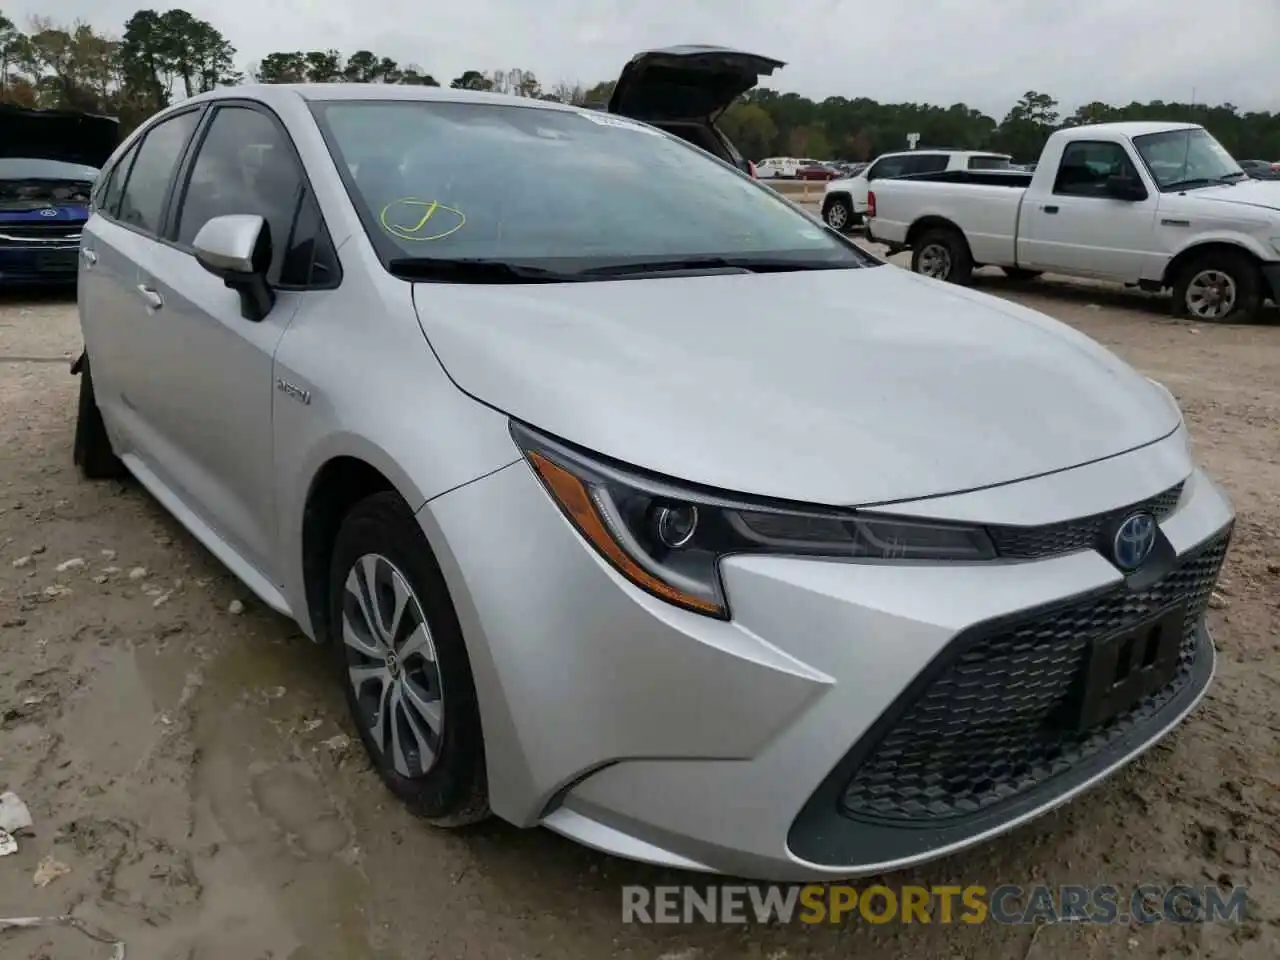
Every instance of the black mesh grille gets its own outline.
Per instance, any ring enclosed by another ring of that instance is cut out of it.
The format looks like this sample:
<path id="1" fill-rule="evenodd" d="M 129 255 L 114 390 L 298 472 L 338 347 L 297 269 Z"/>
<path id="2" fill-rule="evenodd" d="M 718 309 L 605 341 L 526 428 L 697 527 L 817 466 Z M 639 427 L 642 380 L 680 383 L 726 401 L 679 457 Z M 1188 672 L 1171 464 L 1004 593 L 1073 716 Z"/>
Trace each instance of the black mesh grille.
<path id="1" fill-rule="evenodd" d="M 974 813 L 1038 785 L 1100 751 L 1155 713 L 1187 684 L 1197 652 L 1197 630 L 1224 558 L 1230 534 L 1229 529 L 1197 550 L 1153 586 L 1137 592 L 1124 586 L 997 625 L 991 632 L 956 639 L 957 653 L 878 740 L 845 789 L 841 804 L 846 815 L 903 821 L 927 822 Z M 1187 604 L 1180 664 L 1172 682 L 1128 711 L 1093 729 L 1075 730 L 1065 721 L 1090 641 L 1131 625 L 1181 600 Z"/>
<path id="2" fill-rule="evenodd" d="M 1146 500 L 1122 508 L 1064 522 L 1029 527 L 995 526 L 988 529 L 998 554 L 1011 559 L 1033 559 L 1093 549 L 1102 533 L 1108 525 L 1137 510 L 1148 510 L 1161 522 L 1173 513 L 1181 496 L 1183 483 Z"/>

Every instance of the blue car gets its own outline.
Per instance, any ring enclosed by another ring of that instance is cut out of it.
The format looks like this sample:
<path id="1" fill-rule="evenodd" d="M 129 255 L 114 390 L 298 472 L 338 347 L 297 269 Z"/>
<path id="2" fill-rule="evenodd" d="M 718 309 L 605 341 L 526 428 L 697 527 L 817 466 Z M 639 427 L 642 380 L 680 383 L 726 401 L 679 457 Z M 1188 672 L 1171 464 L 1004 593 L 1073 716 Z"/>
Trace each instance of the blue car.
<path id="1" fill-rule="evenodd" d="M 119 125 L 115 119 L 66 111 L 30 109 L 0 104 L 0 285 L 72 283 L 76 280 L 81 229 L 89 217 L 90 194 L 100 170 L 119 142 Z"/>

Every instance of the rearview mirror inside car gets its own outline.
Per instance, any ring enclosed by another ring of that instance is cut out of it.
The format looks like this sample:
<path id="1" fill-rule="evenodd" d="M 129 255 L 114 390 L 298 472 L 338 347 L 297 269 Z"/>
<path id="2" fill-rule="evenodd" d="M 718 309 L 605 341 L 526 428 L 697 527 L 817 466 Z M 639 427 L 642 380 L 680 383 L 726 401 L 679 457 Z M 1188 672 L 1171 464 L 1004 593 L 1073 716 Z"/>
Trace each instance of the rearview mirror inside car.
<path id="1" fill-rule="evenodd" d="M 1106 189 L 1107 195 L 1114 199 L 1132 202 L 1145 200 L 1148 194 L 1144 185 L 1138 180 L 1134 178 L 1121 176 L 1111 176 L 1106 181 Z"/>
<path id="2" fill-rule="evenodd" d="M 211 218 L 200 229 L 193 241 L 193 248 L 196 259 L 206 270 L 223 280 L 226 286 L 238 292 L 241 300 L 241 312 L 245 319 L 256 322 L 265 318 L 274 304 L 274 294 L 265 277 L 272 258 L 272 248 L 269 225 L 261 215 L 235 214 Z"/>

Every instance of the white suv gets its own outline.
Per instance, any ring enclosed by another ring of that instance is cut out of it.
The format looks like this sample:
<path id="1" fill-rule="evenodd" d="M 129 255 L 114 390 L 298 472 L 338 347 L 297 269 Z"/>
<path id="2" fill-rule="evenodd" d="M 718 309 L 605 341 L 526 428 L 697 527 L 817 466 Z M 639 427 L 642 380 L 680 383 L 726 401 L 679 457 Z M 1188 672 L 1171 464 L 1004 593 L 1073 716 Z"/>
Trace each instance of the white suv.
<path id="1" fill-rule="evenodd" d="M 1010 155 L 979 151 L 939 149 L 935 150 L 917 150 L 883 154 L 853 178 L 832 180 L 826 186 L 822 214 L 827 224 L 839 230 L 846 230 L 861 223 L 866 215 L 869 186 L 872 180 L 964 169 L 976 170 L 1009 169 L 1011 164 Z"/>

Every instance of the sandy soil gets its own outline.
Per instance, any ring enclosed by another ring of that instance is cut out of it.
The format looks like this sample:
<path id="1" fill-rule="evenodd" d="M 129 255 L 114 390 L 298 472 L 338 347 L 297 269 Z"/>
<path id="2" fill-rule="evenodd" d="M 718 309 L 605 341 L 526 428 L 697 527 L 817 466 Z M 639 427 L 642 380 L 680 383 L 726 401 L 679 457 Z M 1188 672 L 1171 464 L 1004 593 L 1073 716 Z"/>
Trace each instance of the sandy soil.
<path id="1" fill-rule="evenodd" d="M 339 692 L 330 685 L 316 650 L 292 625 L 266 611 L 137 486 L 78 481 L 70 460 L 75 387 L 64 360 L 81 342 L 73 302 L 47 297 L 0 301 L 0 771 L 0 787 L 23 796 L 36 820 L 16 854 L 0 859 L 0 916 L 76 913 L 126 940 L 130 958 L 165 960 L 414 960 L 426 957 L 678 960 L 831 958 L 1274 957 L 1280 954 L 1280 640 L 1280 325 L 1217 328 L 1171 323 L 1161 303 L 1110 288 L 1044 281 L 1020 289 L 995 276 L 978 282 L 1076 325 L 1171 387 L 1185 407 L 1198 453 L 1230 490 L 1241 517 L 1211 622 L 1221 652 L 1218 677 L 1204 705 L 1175 734 L 1138 763 L 1065 809 L 991 844 L 891 880 L 920 883 L 1216 883 L 1250 885 L 1248 919 L 1242 926 L 1046 927 L 959 927 L 846 924 L 838 928 L 622 926 L 620 884 L 706 882 L 594 855 L 544 831 L 518 831 L 495 822 L 464 833 L 439 833 L 412 820 L 387 796 L 352 743 Z M 4 958 L 106 958 L 110 949 L 66 929 L 0 934 Z M 49 855 L 69 870 L 42 888 L 32 878 Z"/>

